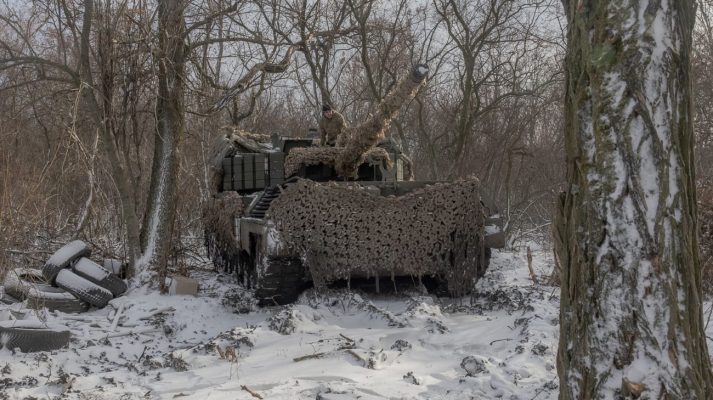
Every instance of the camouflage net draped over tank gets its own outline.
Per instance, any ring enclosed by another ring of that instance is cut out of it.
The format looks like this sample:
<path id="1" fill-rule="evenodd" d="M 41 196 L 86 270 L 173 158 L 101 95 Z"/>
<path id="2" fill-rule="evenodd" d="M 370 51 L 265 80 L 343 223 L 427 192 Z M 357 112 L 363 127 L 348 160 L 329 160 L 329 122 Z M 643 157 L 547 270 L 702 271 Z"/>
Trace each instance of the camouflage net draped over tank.
<path id="1" fill-rule="evenodd" d="M 283 244 L 300 254 L 309 267 L 315 286 L 320 287 L 338 279 L 345 279 L 356 274 L 364 276 L 418 276 L 438 274 L 446 278 L 451 294 L 460 295 L 469 291 L 480 271 L 483 246 L 482 229 L 484 218 L 479 199 L 479 182 L 475 177 L 457 182 L 430 186 L 400 197 L 382 197 L 357 185 L 339 186 L 333 183 L 320 184 L 307 180 L 301 180 L 286 188 L 282 195 L 273 202 L 268 212 L 268 219 L 273 221 Z"/>
<path id="2" fill-rule="evenodd" d="M 234 271 L 238 266 L 239 249 L 233 234 L 235 219 L 243 215 L 243 202 L 240 196 L 237 192 L 222 192 L 215 196 L 208 199 L 203 209 L 202 220 L 205 232 L 205 240 L 209 257 L 213 260 L 215 265 L 222 267 L 224 271 Z"/>
<path id="3" fill-rule="evenodd" d="M 337 147 L 306 147 L 292 149 L 285 159 L 284 168 L 285 177 L 296 175 L 301 165 L 307 166 L 320 164 L 331 165 L 335 165 L 336 159 L 344 149 Z M 360 163 L 367 162 L 371 164 L 380 164 L 386 169 L 391 169 L 393 165 L 391 158 L 385 149 L 381 148 L 372 148 L 363 154 Z"/>

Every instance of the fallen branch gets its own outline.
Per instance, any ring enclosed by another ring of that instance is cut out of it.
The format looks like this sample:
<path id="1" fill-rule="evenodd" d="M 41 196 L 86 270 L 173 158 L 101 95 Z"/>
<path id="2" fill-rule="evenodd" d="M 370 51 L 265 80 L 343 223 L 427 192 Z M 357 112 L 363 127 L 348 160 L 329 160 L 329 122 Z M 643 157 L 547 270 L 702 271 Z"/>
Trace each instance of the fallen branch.
<path id="1" fill-rule="evenodd" d="M 527 255 L 528 267 L 530 275 L 531 278 L 534 284 L 537 285 L 537 278 L 533 269 L 532 264 L 533 259 L 531 250 L 529 246 L 527 248 Z"/>
<path id="2" fill-rule="evenodd" d="M 245 390 L 255 398 L 259 399 L 263 399 L 263 397 L 257 393 L 253 391 L 245 385 L 241 385 L 241 389 Z"/>
<path id="3" fill-rule="evenodd" d="M 65 315 L 67 316 L 63 316 L 60 318 L 66 321 L 75 321 L 91 323 L 102 322 L 97 320 L 101 317 L 87 317 L 71 316 Z"/>
<path id="4" fill-rule="evenodd" d="M 298 362 L 309 359 L 321 358 L 322 357 L 326 354 L 322 352 L 318 353 L 312 354 L 311 355 L 307 355 L 299 357 L 293 359 L 294 362 Z"/>
<path id="5" fill-rule="evenodd" d="M 147 328 L 143 329 L 140 329 L 132 330 L 110 334 L 108 334 L 97 339 L 106 339 L 119 337 L 126 336 L 134 334 L 139 334 L 152 333 L 161 332 L 162 330 L 163 329 L 153 328 Z"/>
<path id="6" fill-rule="evenodd" d="M 355 342 L 354 340 L 348 337 L 343 334 L 339 333 L 341 334 L 339 335 L 348 341 L 353 342 Z"/>
<path id="7" fill-rule="evenodd" d="M 124 310 L 124 304 L 122 303 L 119 308 L 115 314 L 114 318 L 111 325 L 110 330 L 112 332 L 116 330 L 119 320 Z"/>
<path id="8" fill-rule="evenodd" d="M 346 349 L 345 351 L 349 354 L 356 358 L 358 360 L 362 362 L 364 364 L 361 366 L 365 367 L 369 364 L 367 360 L 354 351 L 350 349 Z"/>
<path id="9" fill-rule="evenodd" d="M 139 318 L 139 320 L 146 320 L 156 315 L 168 312 L 174 312 L 175 308 L 171 306 L 166 307 L 160 308 L 145 315 Z"/>

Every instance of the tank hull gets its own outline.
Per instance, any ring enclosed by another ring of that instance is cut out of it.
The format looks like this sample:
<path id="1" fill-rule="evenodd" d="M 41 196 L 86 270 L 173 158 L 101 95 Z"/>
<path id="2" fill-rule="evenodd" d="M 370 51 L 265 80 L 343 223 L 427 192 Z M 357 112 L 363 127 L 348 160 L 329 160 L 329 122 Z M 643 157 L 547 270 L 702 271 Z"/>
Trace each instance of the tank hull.
<path id="1" fill-rule="evenodd" d="M 263 305 L 290 303 L 309 284 L 321 289 L 337 281 L 358 278 L 388 279 L 400 276 L 411 276 L 416 283 L 423 276 L 436 277 L 443 281 L 442 290 L 453 296 L 461 296 L 472 291 L 475 283 L 487 268 L 489 256 L 486 246 L 483 209 L 480 201 L 478 180 L 473 178 L 450 183 L 416 182 L 334 182 L 320 183 L 305 179 L 295 180 L 276 189 L 279 193 L 270 203 L 263 218 L 250 217 L 250 213 L 260 202 L 258 196 L 245 210 L 243 216 L 236 218 L 233 244 L 217 248 L 238 249 L 239 261 L 235 271 L 245 284 L 256 289 L 256 295 Z"/>

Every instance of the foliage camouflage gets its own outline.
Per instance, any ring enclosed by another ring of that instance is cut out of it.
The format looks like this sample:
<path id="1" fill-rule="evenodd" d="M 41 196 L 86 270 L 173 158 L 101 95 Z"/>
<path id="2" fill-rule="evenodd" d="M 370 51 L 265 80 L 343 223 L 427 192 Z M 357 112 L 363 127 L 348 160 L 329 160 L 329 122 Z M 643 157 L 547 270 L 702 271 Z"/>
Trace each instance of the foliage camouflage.
<path id="1" fill-rule="evenodd" d="M 345 149 L 341 147 L 305 147 L 292 149 L 285 159 L 284 170 L 285 176 L 289 177 L 297 174 L 301 165 L 309 166 L 321 164 L 328 165 L 334 165 L 341 152 Z M 377 147 L 368 150 L 362 154 L 360 164 L 366 162 L 373 165 L 380 164 L 386 169 L 391 169 L 394 163 L 385 149 Z"/>
<path id="2" fill-rule="evenodd" d="M 384 197 L 367 190 L 358 185 L 343 186 L 332 183 L 319 183 L 302 179 L 289 186 L 272 204 L 265 217 L 273 223 L 281 244 L 298 253 L 305 261 L 316 287 L 322 287 L 331 282 L 353 276 L 408 276 L 439 275 L 445 277 L 449 292 L 455 295 L 463 294 L 471 290 L 476 277 L 484 272 L 483 211 L 478 199 L 480 183 L 475 177 L 450 183 L 437 184 L 397 197 Z"/>

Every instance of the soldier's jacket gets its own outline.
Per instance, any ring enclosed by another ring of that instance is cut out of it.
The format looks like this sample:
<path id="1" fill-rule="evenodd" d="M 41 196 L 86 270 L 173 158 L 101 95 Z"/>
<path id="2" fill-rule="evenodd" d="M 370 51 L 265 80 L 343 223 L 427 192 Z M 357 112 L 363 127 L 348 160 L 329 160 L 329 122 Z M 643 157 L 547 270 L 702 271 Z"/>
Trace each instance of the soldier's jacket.
<path id="1" fill-rule="evenodd" d="M 346 128 L 344 117 L 336 111 L 333 111 L 333 115 L 331 119 L 328 119 L 323 116 L 319 123 L 319 129 L 321 138 L 320 143 L 322 145 L 335 146 L 338 138 L 344 131 Z"/>

